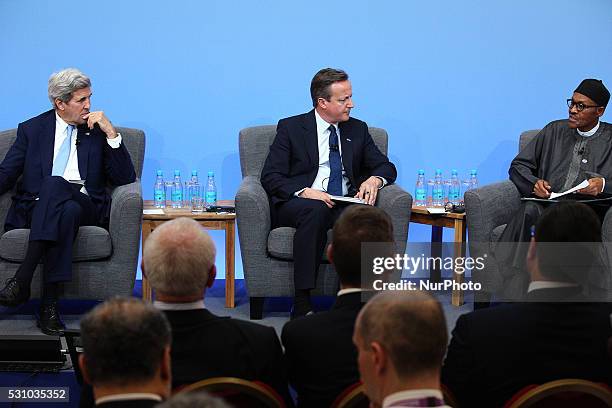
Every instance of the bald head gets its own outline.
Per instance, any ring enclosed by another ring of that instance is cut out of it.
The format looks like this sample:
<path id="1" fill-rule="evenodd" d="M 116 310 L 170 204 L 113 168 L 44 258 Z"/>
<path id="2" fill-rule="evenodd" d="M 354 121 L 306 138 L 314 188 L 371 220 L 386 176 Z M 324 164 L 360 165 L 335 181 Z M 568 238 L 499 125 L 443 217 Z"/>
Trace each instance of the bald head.
<path id="1" fill-rule="evenodd" d="M 206 287 L 212 273 L 214 278 L 214 266 L 216 251 L 213 241 L 208 234 L 195 220 L 187 218 L 179 218 L 167 222 L 156 228 L 146 240 L 143 252 L 143 264 L 146 275 L 153 289 L 160 294 L 178 297 L 201 295 Z"/>
<path id="2" fill-rule="evenodd" d="M 439 302 L 430 295 L 424 292 L 412 291 L 401 291 L 397 292 L 382 292 L 371 299 L 364 307 L 358 316 L 355 330 L 357 337 L 365 348 L 374 342 L 383 346 L 399 379 L 404 380 L 439 371 L 445 353 L 447 342 L 447 329 L 443 311 Z"/>

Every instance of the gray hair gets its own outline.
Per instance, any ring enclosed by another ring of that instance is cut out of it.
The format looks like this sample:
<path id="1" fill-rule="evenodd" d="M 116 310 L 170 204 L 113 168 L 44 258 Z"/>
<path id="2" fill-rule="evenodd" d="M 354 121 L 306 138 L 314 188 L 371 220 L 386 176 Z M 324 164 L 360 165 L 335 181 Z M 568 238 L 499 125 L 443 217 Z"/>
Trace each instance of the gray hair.
<path id="1" fill-rule="evenodd" d="M 413 291 L 389 292 L 380 292 L 366 304 L 358 316 L 356 330 L 364 345 L 368 345 L 374 342 L 381 344 L 388 354 L 391 363 L 400 379 L 413 378 L 421 374 L 439 371 L 445 354 L 448 337 L 445 318 L 440 303 L 427 292 Z"/>
<path id="2" fill-rule="evenodd" d="M 91 382 L 93 386 L 116 385 L 128 382 L 136 383 L 153 379 L 163 360 L 165 349 L 171 345 L 171 328 L 164 314 L 150 304 L 134 298 L 122 298 L 118 297 L 107 301 L 97 306 L 83 317 L 80 324 L 85 366 Z"/>
<path id="3" fill-rule="evenodd" d="M 58 99 L 67 103 L 71 98 L 74 91 L 85 88 L 91 87 L 91 82 L 88 77 L 76 68 L 67 68 L 51 75 L 48 82 L 48 97 L 53 107 L 55 108 L 55 100 Z"/>
<path id="4" fill-rule="evenodd" d="M 203 292 L 209 277 L 209 273 L 215 262 L 216 251 L 213 241 L 205 230 L 193 219 L 182 217 L 162 224 L 154 230 L 145 242 L 143 253 L 143 259 L 146 275 L 153 289 L 161 293 L 174 296 L 185 296 Z"/>
<path id="5" fill-rule="evenodd" d="M 166 401 L 156 406 L 159 408 L 231 408 L 231 406 L 221 399 L 213 396 L 203 391 L 195 391 L 191 392 L 184 392 L 176 394 Z"/>

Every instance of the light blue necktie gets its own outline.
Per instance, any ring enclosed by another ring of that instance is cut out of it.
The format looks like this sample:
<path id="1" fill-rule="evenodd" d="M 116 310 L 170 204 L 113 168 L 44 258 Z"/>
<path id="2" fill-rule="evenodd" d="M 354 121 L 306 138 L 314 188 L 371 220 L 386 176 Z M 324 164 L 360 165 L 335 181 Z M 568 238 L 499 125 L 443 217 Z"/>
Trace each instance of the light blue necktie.
<path id="1" fill-rule="evenodd" d="M 74 126 L 68 125 L 66 129 L 67 135 L 60 148 L 57 154 L 53 163 L 52 174 L 54 176 L 63 176 L 65 170 L 69 159 L 72 137 Z"/>

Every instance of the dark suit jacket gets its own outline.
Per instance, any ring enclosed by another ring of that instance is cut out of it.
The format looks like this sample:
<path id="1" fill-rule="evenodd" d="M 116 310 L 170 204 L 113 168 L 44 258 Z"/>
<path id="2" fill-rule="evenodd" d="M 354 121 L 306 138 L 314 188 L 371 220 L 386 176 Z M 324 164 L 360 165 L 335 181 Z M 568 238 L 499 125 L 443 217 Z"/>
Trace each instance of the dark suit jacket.
<path id="1" fill-rule="evenodd" d="M 277 126 L 277 136 L 272 144 L 262 171 L 261 181 L 270 198 L 273 205 L 293 198 L 294 193 L 306 187 L 310 187 L 315 180 L 319 164 L 318 140 L 314 110 L 310 112 L 280 120 Z M 342 157 L 342 161 L 346 174 L 350 181 L 350 187 L 349 194 L 354 195 L 361 183 L 371 176 L 380 176 L 385 178 L 388 183 L 393 183 L 397 175 L 395 167 L 380 151 L 374 143 L 369 133 L 367 124 L 357 119 L 351 118 L 347 121 L 339 123 Z"/>
<path id="2" fill-rule="evenodd" d="M 20 176 L 13 202 L 6 219 L 7 229 L 28 227 L 27 214 L 32 208 L 40 190 L 43 178 L 52 174 L 56 119 L 54 109 L 40 115 L 19 124 L 16 139 L 0 165 L 0 194 L 4 194 L 14 186 Z M 98 212 L 99 225 L 107 225 L 110 208 L 110 196 L 106 190 L 107 184 L 118 186 L 134 182 L 136 177 L 132 162 L 128 152 L 123 143 L 116 149 L 111 148 L 106 141 L 106 135 L 97 126 L 90 130 L 86 125 L 78 126 L 78 137 L 79 143 L 77 147 L 78 165 L 81 178 L 85 180 L 85 187 Z"/>
<path id="3" fill-rule="evenodd" d="M 213 377 L 225 376 L 236 377 L 248 380 L 258 380 L 271 386 L 291 405 L 283 363 L 282 349 L 278 338 L 273 328 L 242 320 L 216 316 L 206 309 L 182 311 L 164 311 L 171 325 L 173 338 L 171 351 L 173 383 L 174 387 Z"/>
<path id="4" fill-rule="evenodd" d="M 330 310 L 290 321 L 284 325 L 281 338 L 285 349 L 285 358 L 290 383 L 296 390 L 298 394 L 298 407 L 329 407 L 336 397 L 347 387 L 359 381 L 359 374 L 357 364 L 357 351 L 352 342 L 353 331 L 356 317 L 363 305 L 361 301 L 361 293 L 350 293 L 338 297 Z"/>
<path id="5" fill-rule="evenodd" d="M 606 353 L 606 343 L 611 334 L 610 317 L 612 304 L 566 303 L 533 303 L 508 304 L 472 312 L 461 316 L 455 326 L 442 372 L 442 382 L 452 390 L 461 406 L 478 407 L 491 407 L 502 406 L 512 395 L 525 386 L 565 378 L 579 378 L 601 382 L 610 382 L 612 363 Z M 577 290 L 570 288 L 558 289 L 543 289 L 530 292 L 527 297 L 528 301 L 565 298 L 576 295 Z"/>

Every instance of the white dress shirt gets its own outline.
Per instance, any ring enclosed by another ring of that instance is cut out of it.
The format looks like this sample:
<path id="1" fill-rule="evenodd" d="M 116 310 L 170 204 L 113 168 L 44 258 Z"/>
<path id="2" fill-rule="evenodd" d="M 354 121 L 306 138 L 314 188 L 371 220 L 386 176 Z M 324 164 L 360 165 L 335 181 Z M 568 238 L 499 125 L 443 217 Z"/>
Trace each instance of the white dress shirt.
<path id="1" fill-rule="evenodd" d="M 443 396 L 442 392 L 436 389 L 419 389 L 413 390 L 402 391 L 391 394 L 384 398 L 382 405 L 382 408 L 384 408 L 396 406 L 401 407 L 401 401 L 407 400 L 428 398 L 433 397 L 443 400 Z M 439 408 L 451 408 L 447 405 L 443 405 Z M 409 404 L 404 406 L 410 406 Z"/>
<path id="2" fill-rule="evenodd" d="M 70 146 L 69 158 L 62 177 L 68 181 L 73 180 L 81 180 L 78 164 L 77 146 L 76 144 L 78 128 L 74 127 L 72 137 L 73 141 Z M 67 134 L 68 124 L 55 112 L 56 120 L 55 135 L 53 157 L 53 163 L 56 158 L 61 146 L 68 135 Z M 121 135 L 117 133 L 117 137 L 113 139 L 106 139 L 111 148 L 119 148 L 121 144 Z M 81 190 L 84 194 L 87 194 L 84 186 Z"/>

